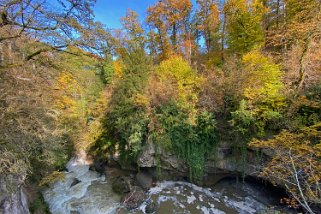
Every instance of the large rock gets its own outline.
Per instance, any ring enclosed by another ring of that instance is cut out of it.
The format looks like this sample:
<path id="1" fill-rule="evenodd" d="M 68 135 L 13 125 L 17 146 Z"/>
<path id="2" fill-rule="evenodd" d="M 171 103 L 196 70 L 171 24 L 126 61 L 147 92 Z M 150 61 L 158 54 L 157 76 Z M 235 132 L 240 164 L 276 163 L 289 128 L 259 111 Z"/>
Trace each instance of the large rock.
<path id="1" fill-rule="evenodd" d="M 0 175 L 0 214 L 29 214 L 28 199 L 26 192 L 26 191 L 23 185 L 24 181 L 24 177 L 18 176 L 13 176 L 11 175 L 7 176 L 4 174 Z"/>
<path id="2" fill-rule="evenodd" d="M 155 176 L 161 180 L 181 180 L 188 175 L 188 168 L 184 161 L 178 157 L 174 152 L 159 148 L 160 150 L 160 154 L 158 154 L 158 159 L 156 162 L 156 152 L 155 145 L 149 141 L 143 148 L 137 159 L 137 165 L 141 168 L 147 169 L 148 168 L 154 170 L 154 172 L 149 174 Z M 147 176 L 140 173 L 137 179 L 140 185 L 144 188 L 151 188 L 151 179 Z"/>
<path id="3" fill-rule="evenodd" d="M 160 157 L 160 163 L 159 165 L 162 169 L 167 170 L 173 170 L 181 172 L 186 172 L 187 170 L 186 164 L 180 159 L 177 156 L 174 152 L 165 150 L 160 148 L 160 154 L 159 159 Z M 153 143 L 149 142 L 143 148 L 141 152 L 138 156 L 137 163 L 139 167 L 144 168 L 151 168 L 158 167 L 156 159 L 155 145 Z"/>
<path id="4" fill-rule="evenodd" d="M 146 190 L 152 187 L 152 181 L 153 183 L 152 175 L 147 172 L 141 172 L 143 171 L 136 173 L 136 179 L 138 183 L 142 188 Z"/>
<path id="5" fill-rule="evenodd" d="M 128 193 L 132 190 L 133 186 L 133 181 L 130 177 L 126 176 L 121 176 L 114 178 L 112 181 L 112 187 L 113 191 L 119 194 L 123 194 Z"/>
<path id="6" fill-rule="evenodd" d="M 75 177 L 73 181 L 70 186 L 71 187 L 72 187 L 78 184 L 79 183 L 81 183 L 81 181 L 76 178 Z"/>
<path id="7" fill-rule="evenodd" d="M 165 151 L 163 150 L 160 158 L 161 166 L 162 169 L 165 170 L 173 170 L 179 174 L 183 173 L 184 175 L 188 170 L 188 168 L 186 164 L 182 159 L 178 158 L 176 154 L 174 152 L 170 151 Z"/>
<path id="8" fill-rule="evenodd" d="M 144 202 L 145 198 L 145 193 L 140 187 L 136 186 L 132 189 L 132 191 L 126 194 L 122 199 L 123 206 L 129 209 L 133 209 L 137 208 Z"/>
<path id="9" fill-rule="evenodd" d="M 245 162 L 242 161 L 242 154 L 234 151 L 229 143 L 221 142 L 217 148 L 211 154 L 207 159 L 205 163 L 204 174 L 204 180 L 208 181 L 210 178 L 211 184 L 214 184 L 221 179 L 229 175 L 237 175 L 243 173 L 247 175 L 257 176 L 263 164 L 268 158 L 271 152 L 267 151 L 260 151 L 261 153 L 260 157 L 258 157 L 258 151 L 248 149 Z M 142 168 L 148 168 L 152 169 L 156 172 L 157 167 L 160 167 L 157 176 L 160 180 L 180 180 L 188 178 L 188 167 L 185 161 L 177 157 L 177 155 L 172 151 L 160 149 L 160 154 L 157 154 L 158 161 L 156 161 L 156 154 L 155 146 L 150 142 L 148 142 L 140 154 L 137 161 L 138 166 Z M 150 184 L 150 180 L 146 181 L 144 174 L 138 174 L 137 179 L 141 186 L 148 188 Z"/>
<path id="10" fill-rule="evenodd" d="M 138 166 L 141 167 L 154 167 L 156 166 L 155 151 L 155 145 L 154 147 L 153 143 L 147 143 L 144 147 L 142 151 L 139 155 L 137 161 Z"/>
<path id="11" fill-rule="evenodd" d="M 1 193 L 0 204 L 0 213 L 3 214 L 29 214 L 29 211 L 27 198 L 22 187 L 19 187 L 15 193 L 8 195 L 5 198 Z"/>
<path id="12" fill-rule="evenodd" d="M 268 158 L 268 155 L 263 152 L 259 155 L 259 151 L 255 151 L 248 148 L 244 162 L 243 157 L 241 153 L 233 152 L 233 148 L 226 146 L 222 145 L 216 149 L 216 152 L 213 152 L 212 155 L 207 158 L 205 165 L 205 173 L 210 174 L 232 174 L 243 173 L 246 175 L 257 176 L 260 171 L 263 164 Z"/>

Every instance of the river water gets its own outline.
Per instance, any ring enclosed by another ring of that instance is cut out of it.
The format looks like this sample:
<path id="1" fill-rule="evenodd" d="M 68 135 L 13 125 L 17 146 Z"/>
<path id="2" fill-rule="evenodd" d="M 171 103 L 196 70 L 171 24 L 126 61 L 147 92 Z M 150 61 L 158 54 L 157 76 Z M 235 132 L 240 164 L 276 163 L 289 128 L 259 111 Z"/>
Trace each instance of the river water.
<path id="1" fill-rule="evenodd" d="M 150 203 L 156 205 L 157 209 L 156 213 L 163 214 L 169 214 L 173 213 L 178 214 L 230 214 L 273 213 L 278 209 L 277 204 L 279 199 L 270 191 L 250 183 L 238 183 L 233 179 L 226 179 L 211 188 L 203 188 L 187 182 L 180 182 L 166 181 L 158 183 L 146 193 L 146 200 L 140 207 L 135 210 L 130 211 L 130 213 L 137 214 L 145 213 Z M 49 206 L 50 211 L 54 214 L 112 214 L 117 213 L 117 209 L 121 207 L 120 200 L 120 196 L 114 193 L 110 184 L 105 176 L 89 169 L 89 163 L 80 157 L 70 160 L 67 166 L 68 171 L 64 173 L 64 179 L 53 184 L 42 193 Z"/>

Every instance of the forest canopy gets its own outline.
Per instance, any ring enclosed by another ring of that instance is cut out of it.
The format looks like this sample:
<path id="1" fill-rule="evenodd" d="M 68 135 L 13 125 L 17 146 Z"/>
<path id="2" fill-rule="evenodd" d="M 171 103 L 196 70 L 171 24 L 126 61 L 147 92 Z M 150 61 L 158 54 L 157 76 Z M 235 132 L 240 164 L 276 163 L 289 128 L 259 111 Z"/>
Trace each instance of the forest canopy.
<path id="1" fill-rule="evenodd" d="M 188 165 L 189 180 L 196 182 L 203 179 L 206 160 L 223 144 L 234 149 L 240 155 L 239 168 L 244 171 L 244 164 L 249 159 L 248 151 L 269 151 L 270 155 L 258 170 L 260 177 L 286 188 L 292 206 L 300 205 L 307 212 L 314 213 L 313 206 L 321 206 L 321 152 L 320 129 L 321 117 L 321 2 L 317 0 L 227 0 L 223 1 L 207 0 L 196 0 L 195 5 L 189 0 L 160 0 L 149 6 L 145 13 L 146 20 L 140 20 L 141 15 L 129 8 L 120 21 L 122 28 L 112 29 L 94 18 L 95 0 L 61 0 L 49 1 L 27 0 L 1 0 L 0 5 L 0 162 L 1 182 L 5 182 L 7 187 L 0 190 L 8 195 L 26 182 L 38 182 L 56 170 L 62 170 L 67 160 L 75 151 L 86 150 L 96 157 L 107 160 L 110 155 L 118 154 L 122 162 L 137 165 L 137 158 L 148 145 L 155 145 L 157 158 L 169 150 Z M 161 172 L 162 163 L 158 161 L 157 166 Z"/>

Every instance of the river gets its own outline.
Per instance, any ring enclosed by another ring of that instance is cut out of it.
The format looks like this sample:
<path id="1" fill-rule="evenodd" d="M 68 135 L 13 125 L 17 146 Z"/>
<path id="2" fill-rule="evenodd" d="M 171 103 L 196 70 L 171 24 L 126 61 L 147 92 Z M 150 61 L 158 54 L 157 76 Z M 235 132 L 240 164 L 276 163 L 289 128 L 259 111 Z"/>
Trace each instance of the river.
<path id="1" fill-rule="evenodd" d="M 157 183 L 155 187 L 146 192 L 146 201 L 138 208 L 129 212 L 135 214 L 146 213 L 146 208 L 151 204 L 155 204 L 157 208 L 155 213 L 164 214 L 168 214 L 172 213 L 179 214 L 235 214 L 274 213 L 282 208 L 278 204 L 280 197 L 273 190 L 263 187 L 262 185 L 249 182 L 236 182 L 234 178 L 223 180 L 211 188 L 205 188 L 186 182 L 165 181 Z M 89 169 L 89 163 L 83 158 L 79 156 L 70 160 L 66 167 L 68 171 L 64 172 L 64 179 L 51 184 L 43 193 L 45 200 L 48 204 L 50 211 L 54 214 L 112 214 L 117 213 L 117 209 L 121 207 L 120 200 L 120 196 L 113 192 L 112 187 L 105 176 Z"/>

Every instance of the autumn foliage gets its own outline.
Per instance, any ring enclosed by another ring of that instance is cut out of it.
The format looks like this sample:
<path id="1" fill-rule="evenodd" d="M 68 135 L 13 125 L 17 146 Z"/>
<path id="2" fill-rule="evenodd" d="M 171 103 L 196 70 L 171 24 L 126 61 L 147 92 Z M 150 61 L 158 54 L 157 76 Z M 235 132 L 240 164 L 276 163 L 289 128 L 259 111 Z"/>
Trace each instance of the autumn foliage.
<path id="1" fill-rule="evenodd" d="M 34 0 L 26 1 L 7 0 L 1 3 L 0 34 L 0 148 L 0 171 L 13 189 L 9 177 L 13 176 L 20 181 L 29 180 L 37 169 L 43 178 L 51 171 L 62 168 L 73 146 L 78 150 L 90 150 L 92 155 L 106 161 L 110 155 L 119 155 L 120 160 L 137 167 L 137 158 L 149 143 L 156 147 L 155 157 L 159 158 L 163 152 L 172 152 L 186 164 L 190 181 L 202 181 L 206 160 L 222 143 L 239 155 L 240 159 L 235 160 L 238 169 L 243 176 L 249 152 L 254 150 L 268 155 L 261 163 L 258 174 L 263 178 L 286 189 L 289 196 L 285 201 L 300 206 L 308 213 L 315 213 L 314 208 L 320 206 L 321 164 L 320 160 L 321 82 L 321 18 L 321 2 L 317 0 L 228 0 L 224 1 L 198 0 L 194 6 L 190 0 L 159 0 L 146 9 L 146 20 L 140 20 L 140 15 L 129 9 L 121 20 L 122 29 L 109 29 L 101 23 L 94 21 L 92 8 L 95 1 L 61 1 L 48 5 Z M 157 162 L 157 167 L 160 172 L 163 163 Z"/>

